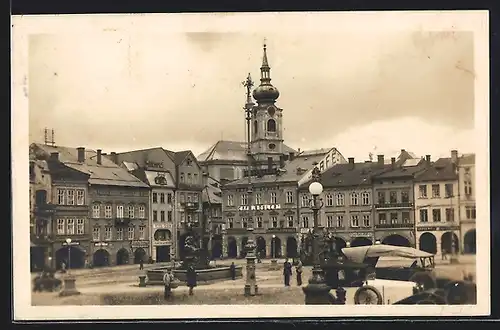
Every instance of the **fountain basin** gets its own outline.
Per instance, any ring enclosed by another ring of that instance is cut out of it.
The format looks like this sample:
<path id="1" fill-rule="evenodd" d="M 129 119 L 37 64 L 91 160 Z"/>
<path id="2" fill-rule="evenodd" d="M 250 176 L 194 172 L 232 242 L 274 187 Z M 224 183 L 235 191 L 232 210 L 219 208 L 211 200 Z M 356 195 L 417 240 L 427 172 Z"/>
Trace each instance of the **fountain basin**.
<path id="1" fill-rule="evenodd" d="M 229 266 L 221 265 L 217 265 L 217 266 L 204 269 L 196 269 L 197 281 L 202 281 L 204 282 L 222 280 L 227 280 L 231 279 L 231 272 Z M 147 271 L 147 285 L 163 285 L 163 277 L 169 267 L 159 267 Z M 186 270 L 182 269 L 173 269 L 172 271 L 176 279 L 177 279 L 181 282 L 186 282 Z M 236 273 L 236 278 L 242 277 L 242 266 L 236 265 L 235 269 Z"/>

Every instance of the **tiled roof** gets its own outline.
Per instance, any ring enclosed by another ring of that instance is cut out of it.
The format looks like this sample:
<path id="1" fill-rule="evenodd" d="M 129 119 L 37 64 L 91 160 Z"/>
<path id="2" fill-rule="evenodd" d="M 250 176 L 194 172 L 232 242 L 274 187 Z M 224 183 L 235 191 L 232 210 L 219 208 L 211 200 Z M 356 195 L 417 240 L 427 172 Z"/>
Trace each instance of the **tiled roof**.
<path id="1" fill-rule="evenodd" d="M 423 172 L 417 175 L 415 179 L 417 181 L 439 181 L 456 180 L 457 176 L 455 168 L 455 164 L 452 163 L 451 158 L 440 158 L 430 166 Z"/>
<path id="2" fill-rule="evenodd" d="M 393 178 L 412 177 L 420 171 L 424 170 L 425 168 L 425 163 L 421 161 L 420 165 L 414 166 L 398 166 L 394 169 L 377 175 L 374 179 L 386 179 Z"/>
<path id="3" fill-rule="evenodd" d="M 181 165 L 183 160 L 192 152 L 189 150 L 179 151 L 177 152 L 165 149 L 161 147 L 155 147 L 153 148 L 143 149 L 124 152 L 118 153 L 118 156 L 123 155 L 127 155 L 129 159 L 133 159 L 135 163 L 140 166 L 145 166 L 144 162 L 146 158 L 144 156 L 151 152 L 156 151 L 162 151 L 173 161 L 175 165 Z"/>
<path id="4" fill-rule="evenodd" d="M 244 162 L 248 161 L 246 151 L 247 146 L 246 142 L 228 141 L 220 140 L 213 145 L 207 150 L 201 154 L 197 157 L 198 161 L 202 162 L 211 161 L 215 161 L 219 160 L 224 161 L 240 161 Z M 286 145 L 283 145 L 283 153 L 287 154 L 291 152 L 296 152 L 295 150 Z"/>
<path id="5" fill-rule="evenodd" d="M 459 165 L 466 164 L 475 164 L 475 154 L 471 153 L 473 154 L 464 154 L 460 157 L 459 158 Z"/>
<path id="6" fill-rule="evenodd" d="M 207 183 L 202 192 L 202 200 L 203 202 L 207 202 L 211 204 L 222 204 L 222 199 L 221 194 L 220 183 L 216 180 L 211 177 L 207 177 Z"/>
<path id="7" fill-rule="evenodd" d="M 102 164 L 97 164 L 97 152 L 90 149 L 85 149 L 85 163 L 78 163 L 78 152 L 76 148 L 57 146 L 50 146 L 37 143 L 33 143 L 30 148 L 32 152 L 46 159 L 54 152 L 59 152 L 59 160 L 65 165 L 79 171 L 90 175 L 89 184 L 121 186 L 138 187 L 149 187 L 139 179 L 128 172 L 126 169 L 122 168 L 104 156 L 102 158 Z"/>
<path id="8" fill-rule="evenodd" d="M 187 150 L 183 150 L 185 151 L 174 152 L 174 163 L 177 165 L 181 165 L 184 160 L 191 152 L 192 151 Z"/>

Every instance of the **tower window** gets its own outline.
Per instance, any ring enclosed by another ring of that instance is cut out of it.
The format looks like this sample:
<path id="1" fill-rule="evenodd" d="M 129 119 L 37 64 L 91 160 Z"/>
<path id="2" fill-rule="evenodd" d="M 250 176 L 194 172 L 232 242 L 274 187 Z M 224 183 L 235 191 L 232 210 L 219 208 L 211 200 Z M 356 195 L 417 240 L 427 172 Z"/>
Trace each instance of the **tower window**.
<path id="1" fill-rule="evenodd" d="M 273 119 L 269 119 L 267 122 L 267 131 L 270 132 L 276 132 L 276 121 Z"/>
<path id="2" fill-rule="evenodd" d="M 268 146 L 268 147 L 270 150 L 274 150 L 276 146 L 274 143 L 270 143 Z"/>
<path id="3" fill-rule="evenodd" d="M 256 121 L 254 121 L 254 127 L 253 125 L 254 130 L 254 134 L 257 134 L 258 132 L 258 122 Z"/>

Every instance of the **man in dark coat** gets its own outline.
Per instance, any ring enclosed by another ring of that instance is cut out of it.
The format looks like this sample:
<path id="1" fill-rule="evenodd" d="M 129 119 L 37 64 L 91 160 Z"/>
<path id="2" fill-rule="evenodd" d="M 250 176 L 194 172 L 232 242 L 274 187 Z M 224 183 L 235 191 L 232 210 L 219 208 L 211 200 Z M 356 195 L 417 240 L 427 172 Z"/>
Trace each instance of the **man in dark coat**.
<path id="1" fill-rule="evenodd" d="M 302 263 L 299 258 L 296 267 L 296 273 L 297 281 L 297 285 L 300 286 L 302 285 L 302 275 L 303 267 Z"/>
<path id="2" fill-rule="evenodd" d="M 234 262 L 232 262 L 230 266 L 230 271 L 232 280 L 235 280 L 236 274 L 236 268 Z"/>
<path id="3" fill-rule="evenodd" d="M 191 266 L 188 267 L 186 274 L 187 285 L 189 288 L 189 295 L 193 295 L 193 288 L 197 286 L 197 282 L 196 275 L 195 267 L 191 265 Z"/>
<path id="4" fill-rule="evenodd" d="M 285 286 L 290 286 L 290 278 L 292 275 L 292 266 L 290 262 L 289 262 L 287 258 L 284 264 L 283 272 L 284 278 L 284 282 Z"/>

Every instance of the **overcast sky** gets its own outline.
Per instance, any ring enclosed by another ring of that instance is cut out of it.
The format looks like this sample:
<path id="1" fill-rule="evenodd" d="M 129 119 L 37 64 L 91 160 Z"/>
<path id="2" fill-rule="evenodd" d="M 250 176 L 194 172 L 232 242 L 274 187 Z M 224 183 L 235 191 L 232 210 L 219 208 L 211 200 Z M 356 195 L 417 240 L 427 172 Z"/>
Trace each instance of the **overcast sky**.
<path id="1" fill-rule="evenodd" d="M 32 35 L 29 41 L 29 84 L 30 140 L 43 142 L 43 127 L 54 128 L 57 144 L 78 147 L 100 148 L 107 152 L 161 146 L 174 150 L 191 149 L 197 155 L 219 140 L 244 140 L 244 112 L 245 90 L 241 83 L 250 71 L 257 85 L 260 73 L 263 39 L 267 40 L 272 82 L 282 93 L 276 104 L 283 109 L 285 143 L 296 149 L 336 147 L 345 157 L 368 158 L 368 152 L 392 154 L 403 148 L 421 155 L 430 154 L 434 157 L 448 155 L 455 148 L 462 152 L 474 152 L 474 105 L 473 34 L 464 32 L 449 34 L 425 32 L 372 32 L 367 28 L 366 32 L 338 33 L 333 32 L 296 34 L 186 33 L 132 35 L 119 32 L 99 32 L 65 35 Z"/>

